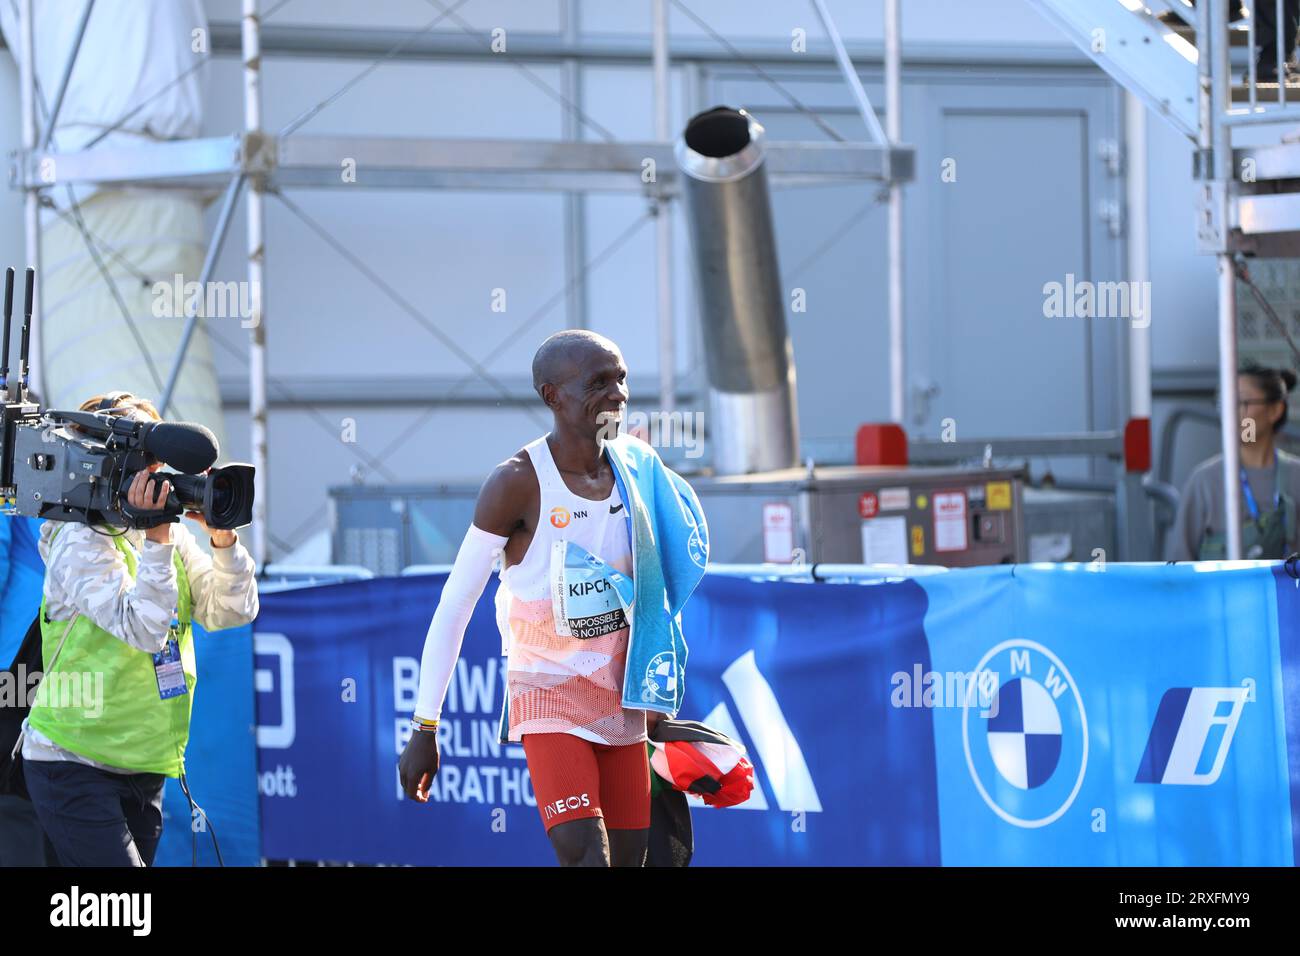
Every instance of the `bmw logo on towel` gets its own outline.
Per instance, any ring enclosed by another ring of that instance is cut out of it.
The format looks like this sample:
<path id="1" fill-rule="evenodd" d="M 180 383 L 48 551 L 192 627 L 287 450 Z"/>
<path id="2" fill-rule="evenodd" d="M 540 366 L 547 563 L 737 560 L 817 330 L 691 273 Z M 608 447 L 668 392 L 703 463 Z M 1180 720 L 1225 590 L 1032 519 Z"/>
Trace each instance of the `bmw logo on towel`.
<path id="1" fill-rule="evenodd" d="M 677 674 L 675 656 L 669 652 L 661 652 L 653 657 L 647 667 L 642 687 L 642 700 L 648 702 L 656 700 L 671 703 L 675 701 Z"/>
<path id="2" fill-rule="evenodd" d="M 1008 640 L 988 651 L 974 672 L 996 674 L 996 689 L 977 699 L 973 684 L 963 714 L 962 732 L 966 761 L 974 784 L 987 805 L 1003 820 L 1018 827 L 1033 828 L 1049 825 L 1064 814 L 1079 793 L 1087 767 L 1088 735 L 1083 703 L 1076 684 L 1062 661 L 1043 645 L 1027 640 Z"/>

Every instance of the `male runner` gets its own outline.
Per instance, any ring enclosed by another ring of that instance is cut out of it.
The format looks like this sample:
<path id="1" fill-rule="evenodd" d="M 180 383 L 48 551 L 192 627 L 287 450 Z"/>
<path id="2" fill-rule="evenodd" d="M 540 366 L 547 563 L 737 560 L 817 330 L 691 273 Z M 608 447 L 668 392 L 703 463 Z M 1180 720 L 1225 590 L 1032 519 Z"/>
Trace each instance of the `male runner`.
<path id="1" fill-rule="evenodd" d="M 628 398 L 626 365 L 615 343 L 589 331 L 569 330 L 550 335 L 533 358 L 533 385 L 554 416 L 554 428 L 495 468 L 480 490 L 473 521 L 461 546 L 426 637 L 413 733 L 399 761 L 400 782 L 408 797 L 427 803 L 431 778 L 438 770 L 437 720 L 470 616 L 491 574 L 495 554 L 503 553 L 498 620 L 508 620 L 508 737 L 523 744 L 540 814 L 561 865 L 643 866 L 650 818 L 647 719 L 657 723 L 660 714 L 621 706 L 629 627 L 623 609 L 615 598 L 619 576 L 632 577 L 632 559 L 627 502 L 622 500 L 603 441 L 616 435 Z M 580 599 L 554 597 L 556 573 L 585 576 Z M 587 557 L 575 544 L 597 559 L 563 570 L 565 552 Z"/>

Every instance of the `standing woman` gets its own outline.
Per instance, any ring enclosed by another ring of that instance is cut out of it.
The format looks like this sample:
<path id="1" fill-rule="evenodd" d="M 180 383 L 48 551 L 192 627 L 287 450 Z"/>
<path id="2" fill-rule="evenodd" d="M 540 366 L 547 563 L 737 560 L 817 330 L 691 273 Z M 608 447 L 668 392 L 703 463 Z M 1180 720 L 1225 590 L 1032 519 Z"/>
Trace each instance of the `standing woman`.
<path id="1" fill-rule="evenodd" d="M 233 531 L 209 528 L 198 511 L 184 516 L 211 540 L 212 554 L 208 556 L 185 524 L 166 523 L 141 531 L 46 520 L 38 546 L 46 564 L 41 624 L 45 678 L 24 728 L 22 751 L 25 779 L 38 819 L 63 866 L 151 866 L 162 831 L 162 797 L 165 777 L 183 777 L 194 688 L 197 678 L 190 622 L 197 621 L 209 632 L 249 623 L 259 611 L 254 562 Z M 80 410 L 128 416 L 143 422 L 161 420 L 153 403 L 122 391 L 88 400 Z M 170 483 L 151 489 L 147 480 L 159 462 L 136 474 L 124 496 L 135 511 L 159 510 L 165 503 Z M 54 678 L 94 678 L 94 698 L 66 701 L 44 693 Z"/>
<path id="2" fill-rule="evenodd" d="M 1297 532 L 1297 504 L 1300 500 L 1300 459 L 1276 448 L 1276 436 L 1287 420 L 1289 395 L 1298 376 L 1289 369 L 1273 369 L 1251 364 L 1240 370 L 1238 381 L 1238 419 L 1241 423 L 1240 474 L 1233 491 L 1240 496 L 1242 528 L 1242 556 L 1248 559 L 1281 560 L 1300 548 Z M 1201 463 L 1191 474 L 1184 489 L 1165 557 L 1170 560 L 1213 560 L 1226 558 L 1225 509 L 1222 454 Z"/>

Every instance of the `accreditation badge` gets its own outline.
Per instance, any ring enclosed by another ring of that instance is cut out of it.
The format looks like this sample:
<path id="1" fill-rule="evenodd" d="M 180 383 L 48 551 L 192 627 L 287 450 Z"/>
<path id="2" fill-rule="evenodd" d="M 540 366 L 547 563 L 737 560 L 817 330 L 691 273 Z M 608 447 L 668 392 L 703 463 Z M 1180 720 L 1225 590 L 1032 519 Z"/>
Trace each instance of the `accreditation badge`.
<path id="1" fill-rule="evenodd" d="M 173 632 L 163 650 L 152 655 L 160 698 L 164 700 L 183 695 L 188 692 L 178 641 Z"/>

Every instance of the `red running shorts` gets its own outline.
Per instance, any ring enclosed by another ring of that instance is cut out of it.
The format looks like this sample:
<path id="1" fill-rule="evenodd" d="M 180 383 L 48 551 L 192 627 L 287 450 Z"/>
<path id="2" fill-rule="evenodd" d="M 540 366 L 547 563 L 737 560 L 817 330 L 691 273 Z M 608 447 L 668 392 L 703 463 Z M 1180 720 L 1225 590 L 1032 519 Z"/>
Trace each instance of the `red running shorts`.
<path id="1" fill-rule="evenodd" d="M 606 830 L 647 829 L 650 823 L 650 772 L 646 743 L 615 746 L 595 743 L 568 733 L 523 734 L 522 740 L 532 784 L 544 826 L 548 831 L 555 825 L 577 819 L 596 817 L 603 818 Z"/>

